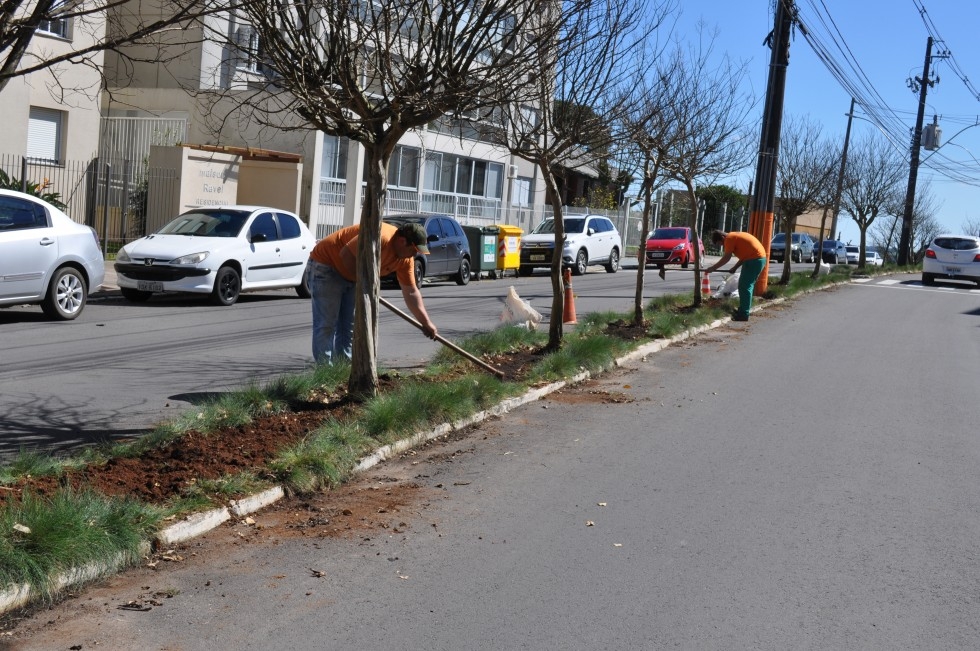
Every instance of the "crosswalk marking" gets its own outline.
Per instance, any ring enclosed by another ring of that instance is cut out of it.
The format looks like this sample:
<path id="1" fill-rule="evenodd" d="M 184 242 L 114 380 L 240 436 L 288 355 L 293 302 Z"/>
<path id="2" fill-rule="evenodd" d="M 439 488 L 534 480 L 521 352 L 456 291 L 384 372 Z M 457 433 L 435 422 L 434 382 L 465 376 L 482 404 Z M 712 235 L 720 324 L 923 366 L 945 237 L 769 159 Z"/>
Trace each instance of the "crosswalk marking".
<path id="1" fill-rule="evenodd" d="M 970 288 L 966 285 L 948 286 L 941 285 L 937 286 L 926 286 L 922 284 L 920 280 L 906 280 L 890 278 L 852 278 L 851 283 L 855 285 L 860 285 L 868 287 L 880 287 L 906 289 L 918 291 L 934 291 L 950 293 L 952 292 L 961 293 L 980 294 L 980 288 Z"/>

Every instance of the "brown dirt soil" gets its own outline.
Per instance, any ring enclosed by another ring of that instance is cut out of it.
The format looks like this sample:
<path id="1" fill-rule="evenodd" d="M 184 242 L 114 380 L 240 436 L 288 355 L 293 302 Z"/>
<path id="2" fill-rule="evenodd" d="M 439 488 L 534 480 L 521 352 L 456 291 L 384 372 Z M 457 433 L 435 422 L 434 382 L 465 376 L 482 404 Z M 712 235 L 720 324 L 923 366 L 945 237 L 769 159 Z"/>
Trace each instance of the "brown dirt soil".
<path id="1" fill-rule="evenodd" d="M 316 396 L 302 410 L 260 417 L 245 425 L 224 428 L 206 433 L 191 431 L 164 447 L 148 451 L 134 458 L 115 458 L 104 464 L 66 473 L 59 477 L 28 477 L 0 490 L 0 505 L 29 491 L 37 495 L 51 495 L 61 488 L 69 487 L 77 489 L 91 488 L 100 493 L 112 496 L 128 496 L 150 503 L 161 504 L 177 496 L 200 480 L 215 479 L 248 471 L 260 478 L 269 478 L 264 466 L 281 450 L 297 443 L 329 418 L 342 419 L 354 413 L 358 406 L 345 395 Z M 505 378 L 513 380 L 522 378 L 541 353 L 536 350 L 520 350 L 487 358 L 488 363 L 504 372 Z M 381 376 L 379 380 L 380 391 L 390 390 L 397 382 L 396 378 Z"/>
<path id="2" fill-rule="evenodd" d="M 206 433 L 191 431 L 164 447 L 148 451 L 134 458 L 115 458 L 102 465 L 69 472 L 59 477 L 27 477 L 8 487 L 0 487 L 0 506 L 29 490 L 37 495 L 51 495 L 61 488 L 70 487 L 76 490 L 88 488 L 109 496 L 129 496 L 149 503 L 162 504 L 177 496 L 200 480 L 215 479 L 248 471 L 260 478 L 269 478 L 265 466 L 279 451 L 296 444 L 328 419 L 341 419 L 354 413 L 358 407 L 344 392 L 333 395 L 314 396 L 301 410 L 260 417 L 245 425 L 224 428 Z M 542 349 L 520 349 L 484 358 L 487 363 L 503 372 L 505 379 L 515 381 L 525 378 L 533 365 L 543 354 Z M 626 340 L 636 340 L 649 335 L 643 326 L 636 326 L 627 320 L 610 323 L 606 331 L 611 335 Z M 379 391 L 389 390 L 397 384 L 398 378 L 382 374 L 379 378 Z"/>

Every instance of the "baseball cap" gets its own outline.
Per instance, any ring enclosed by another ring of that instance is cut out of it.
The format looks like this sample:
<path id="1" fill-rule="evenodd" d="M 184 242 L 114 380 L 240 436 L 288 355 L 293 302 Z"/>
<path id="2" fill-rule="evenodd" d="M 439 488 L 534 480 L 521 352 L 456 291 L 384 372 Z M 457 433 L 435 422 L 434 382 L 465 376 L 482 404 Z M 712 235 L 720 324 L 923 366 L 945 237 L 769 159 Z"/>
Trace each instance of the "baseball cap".
<path id="1" fill-rule="evenodd" d="M 427 244 L 427 235 L 426 231 L 422 225 L 414 222 L 402 225 L 397 230 L 397 234 L 402 235 L 407 241 L 415 246 L 420 253 L 428 255 L 429 251 Z"/>

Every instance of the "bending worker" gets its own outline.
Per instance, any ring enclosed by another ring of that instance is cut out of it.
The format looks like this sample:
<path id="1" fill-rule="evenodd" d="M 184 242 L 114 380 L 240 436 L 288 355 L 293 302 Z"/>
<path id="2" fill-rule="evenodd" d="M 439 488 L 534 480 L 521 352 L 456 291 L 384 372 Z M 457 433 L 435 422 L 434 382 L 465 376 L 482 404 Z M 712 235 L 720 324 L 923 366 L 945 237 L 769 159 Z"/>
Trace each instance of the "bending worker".
<path id="1" fill-rule="evenodd" d="M 312 316 L 313 322 L 312 345 L 314 361 L 318 363 L 331 363 L 342 355 L 349 360 L 352 354 L 353 325 L 355 306 L 356 261 L 360 224 L 341 229 L 319 241 L 311 252 L 309 266 L 312 300 Z M 380 277 L 395 273 L 407 307 L 420 323 L 426 336 L 434 339 L 438 331 L 426 312 L 421 292 L 415 284 L 414 259 L 416 253 L 429 254 L 425 228 L 418 223 L 408 223 L 399 227 L 383 222 L 381 226 L 380 253 Z"/>
<path id="2" fill-rule="evenodd" d="M 752 303 L 754 289 L 757 279 L 765 267 L 767 261 L 765 248 L 758 239 L 748 232 L 734 232 L 726 233 L 720 230 L 714 230 L 711 234 L 711 241 L 722 249 L 722 257 L 718 262 L 703 270 L 706 274 L 715 271 L 730 261 L 733 255 L 740 261 L 730 269 L 728 273 L 733 273 L 741 267 L 738 287 L 739 295 L 739 308 L 732 313 L 732 320 L 737 321 L 748 321 Z"/>

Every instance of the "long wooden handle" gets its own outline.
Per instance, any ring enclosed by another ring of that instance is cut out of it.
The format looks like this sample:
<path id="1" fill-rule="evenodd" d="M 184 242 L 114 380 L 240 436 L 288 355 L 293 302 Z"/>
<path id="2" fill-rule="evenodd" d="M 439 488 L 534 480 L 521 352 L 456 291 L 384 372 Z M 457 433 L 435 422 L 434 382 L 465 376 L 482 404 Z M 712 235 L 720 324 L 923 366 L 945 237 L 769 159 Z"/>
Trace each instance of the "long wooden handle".
<path id="1" fill-rule="evenodd" d="M 502 379 L 504 376 L 504 372 L 492 366 L 436 333 L 435 339 L 472 362 Z M 398 308 L 382 297 L 379 296 L 379 303 L 387 308 L 420 330 L 424 331 L 422 324 L 413 317 Z"/>

